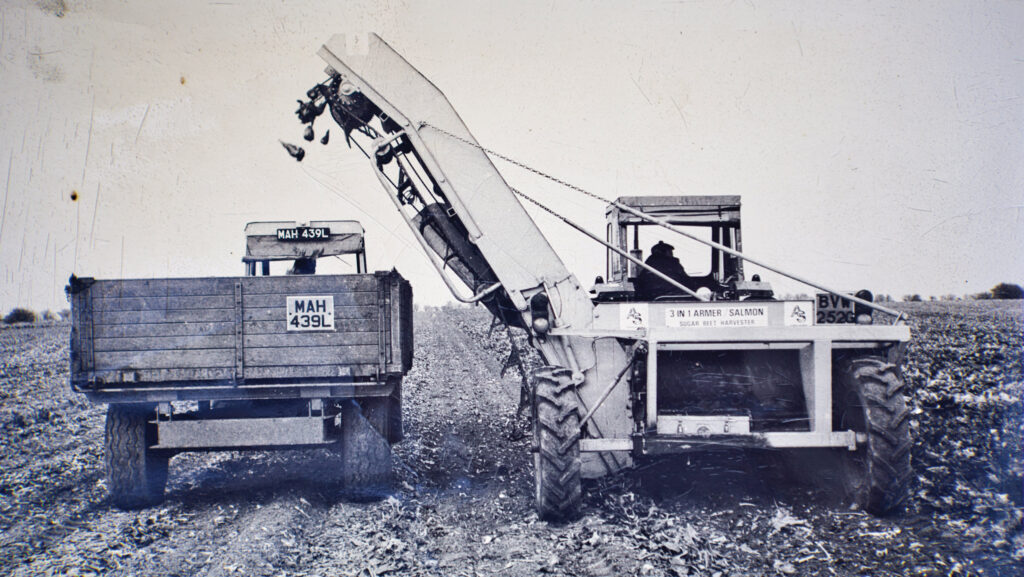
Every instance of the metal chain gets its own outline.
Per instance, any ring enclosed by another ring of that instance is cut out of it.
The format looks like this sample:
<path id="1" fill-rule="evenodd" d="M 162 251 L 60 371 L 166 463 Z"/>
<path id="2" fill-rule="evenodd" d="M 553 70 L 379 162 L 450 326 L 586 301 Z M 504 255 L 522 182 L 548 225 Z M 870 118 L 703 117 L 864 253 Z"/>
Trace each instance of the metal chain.
<path id="1" fill-rule="evenodd" d="M 605 202 L 610 202 L 595 194 L 531 167 L 511 158 L 489 149 L 479 144 L 449 132 L 426 122 L 422 122 L 419 126 L 431 128 L 451 138 L 472 146 L 526 170 L 596 199 Z M 556 211 L 508 184 L 509 189 L 514 193 L 555 217 L 562 218 Z"/>
<path id="2" fill-rule="evenodd" d="M 545 205 L 514 187 L 509 186 L 509 189 L 518 196 L 535 205 L 544 211 L 560 219 L 564 218 L 553 209 Z"/>
<path id="3" fill-rule="evenodd" d="M 603 202 L 609 202 L 608 200 L 572 184 L 550 175 L 481 145 L 426 122 L 422 122 L 419 126 L 431 128 L 451 138 L 472 146 L 521 168 Z M 514 193 L 555 217 L 562 218 L 556 211 L 514 187 L 508 185 L 509 189 Z"/>
<path id="4" fill-rule="evenodd" d="M 422 123 L 421 126 L 429 126 L 450 137 L 495 155 L 525 169 L 545 177 L 604 202 L 608 201 L 571 184 L 565 182 L 555 177 L 550 176 L 516 161 L 487 149 L 477 144 L 426 123 Z M 510 185 L 506 184 L 512 192 L 597 242 L 617 252 L 622 252 L 607 244 L 578 224 L 570 220 L 544 204 Z M 641 262 L 623 254 L 627 258 L 683 291 L 701 300 L 708 300 L 699 296 L 696 292 L 682 285 L 658 271 Z"/>
<path id="5" fill-rule="evenodd" d="M 479 149 L 489 154 L 530 172 L 559 184 L 565 187 L 585 195 L 602 202 L 607 203 L 611 201 L 552 175 L 548 174 L 502 154 L 487 148 L 478 143 L 452 133 L 426 122 L 421 122 L 419 127 L 428 127 L 437 131 L 449 137 Z M 514 188 L 512 190 L 521 196 L 530 200 L 542 208 L 546 208 Z"/>

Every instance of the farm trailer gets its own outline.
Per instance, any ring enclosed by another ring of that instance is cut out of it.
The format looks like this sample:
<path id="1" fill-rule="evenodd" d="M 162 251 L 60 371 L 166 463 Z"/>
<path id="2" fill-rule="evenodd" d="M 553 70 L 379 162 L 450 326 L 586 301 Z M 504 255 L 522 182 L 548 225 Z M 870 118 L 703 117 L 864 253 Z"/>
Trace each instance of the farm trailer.
<path id="1" fill-rule="evenodd" d="M 378 493 L 391 481 L 390 444 L 402 439 L 401 384 L 412 363 L 412 290 L 397 271 L 366 273 L 362 226 L 352 221 L 321 221 L 302 225 L 292 222 L 250 223 L 246 228 L 246 277 L 101 280 L 72 277 L 67 289 L 72 306 L 71 387 L 94 402 L 108 404 L 105 442 L 108 489 L 115 505 L 128 508 L 149 505 L 162 499 L 172 454 L 191 451 L 331 447 L 341 452 L 340 481 L 353 493 Z M 352 253 L 356 260 L 357 274 L 269 276 L 272 261 L 315 263 L 318 258 Z"/>
<path id="2" fill-rule="evenodd" d="M 536 507 L 545 519 L 571 518 L 580 512 L 582 477 L 598 477 L 630 467 L 638 457 L 724 446 L 831 450 L 844 454 L 844 477 L 855 501 L 870 511 L 883 514 L 898 507 L 906 494 L 910 470 L 910 435 L 898 364 L 910 331 L 898 313 L 874 303 L 868 291 L 848 295 L 742 254 L 738 197 L 627 197 L 612 202 L 484 148 L 477 142 L 440 90 L 375 34 L 350 38 L 334 35 L 318 52 L 327 64 L 327 78 L 310 89 L 296 112 L 311 141 L 315 120 L 325 111 L 368 158 L 370 167 L 456 299 L 484 304 L 501 323 L 524 330 L 547 365 L 533 372 L 525 392 L 532 408 Z M 607 204 L 607 232 L 603 238 L 509 186 L 493 164 L 494 156 Z M 521 204 L 522 197 L 605 247 L 609 269 L 590 291 L 569 270 Z M 653 225 L 707 245 L 712 269 L 706 276 L 684 283 L 643 262 L 637 230 Z M 777 301 L 769 283 L 744 276 L 744 261 L 819 289 L 817 301 Z M 641 270 L 671 285 L 676 294 L 650 300 L 635 290 Z M 882 315 L 892 315 L 892 324 L 877 323 Z"/>

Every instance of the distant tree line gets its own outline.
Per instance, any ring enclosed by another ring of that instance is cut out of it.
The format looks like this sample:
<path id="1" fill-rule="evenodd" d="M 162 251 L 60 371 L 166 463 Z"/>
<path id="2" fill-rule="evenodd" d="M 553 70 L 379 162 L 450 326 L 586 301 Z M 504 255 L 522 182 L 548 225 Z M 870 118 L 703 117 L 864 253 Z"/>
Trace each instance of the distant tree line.
<path id="1" fill-rule="evenodd" d="M 1024 299 L 1024 289 L 1020 285 L 1009 283 L 1000 283 L 988 291 L 969 295 L 961 296 L 953 294 L 948 294 L 940 296 L 930 296 L 926 300 L 935 301 L 983 300 L 1017 300 Z M 921 302 L 925 299 L 919 294 L 910 294 L 902 296 L 902 301 L 907 302 Z"/>
<path id="2" fill-rule="evenodd" d="M 23 307 L 15 307 L 8 312 L 2 319 L 3 323 L 8 324 L 29 323 L 33 323 L 39 320 L 47 321 L 64 320 L 69 319 L 71 313 L 70 309 L 64 309 L 55 314 L 52 310 L 47 310 L 40 314 L 38 314 L 30 309 Z"/>
<path id="3" fill-rule="evenodd" d="M 977 298 L 987 298 L 998 299 L 1015 300 L 1024 299 L 1024 289 L 1020 285 L 1008 283 L 1001 283 L 990 289 L 988 297 L 980 296 Z M 985 295 L 987 293 L 981 293 L 981 295 Z"/>
<path id="4" fill-rule="evenodd" d="M 985 300 L 1017 300 L 1024 299 L 1024 289 L 1020 285 L 1009 283 L 1000 283 L 988 291 L 969 295 L 946 294 L 939 296 L 923 296 L 919 294 L 905 294 L 899 299 L 903 302 L 944 301 Z M 779 295 L 781 300 L 814 300 L 813 296 L 806 293 L 791 293 Z M 874 296 L 874 301 L 880 303 L 894 302 L 898 299 L 888 294 L 878 294 Z"/>

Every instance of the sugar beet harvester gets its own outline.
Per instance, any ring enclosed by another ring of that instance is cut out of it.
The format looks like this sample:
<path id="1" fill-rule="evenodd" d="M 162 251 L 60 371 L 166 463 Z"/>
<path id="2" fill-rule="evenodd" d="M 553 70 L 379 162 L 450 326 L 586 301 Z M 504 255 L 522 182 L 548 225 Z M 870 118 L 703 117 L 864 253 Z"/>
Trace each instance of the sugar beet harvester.
<path id="1" fill-rule="evenodd" d="M 608 276 L 588 292 L 569 271 L 517 199 L 517 194 L 543 207 L 507 184 L 442 93 L 378 36 L 334 36 L 318 53 L 327 63 L 327 79 L 308 91 L 297 112 L 310 140 L 315 119 L 325 110 L 368 158 L 387 194 L 458 301 L 483 303 L 503 324 L 525 330 L 547 365 L 530 375 L 536 507 L 548 519 L 569 518 L 579 513 L 582 477 L 599 477 L 631 466 L 636 458 L 717 446 L 789 449 L 818 448 L 843 453 L 843 477 L 857 504 L 874 513 L 887 513 L 902 504 L 910 472 L 908 416 L 897 363 L 910 334 L 899 314 L 873 303 L 867 290 L 847 296 L 741 254 L 739 197 L 628 197 L 608 204 L 608 237 L 602 240 L 563 217 L 557 216 L 607 248 Z M 642 263 L 638 230 L 656 225 L 708 245 L 712 269 L 706 276 L 681 282 Z M 775 301 L 769 284 L 744 278 L 744 260 L 820 289 L 817 301 Z M 641 301 L 633 281 L 645 270 L 672 285 L 677 295 Z M 893 324 L 873 324 L 873 311 L 894 316 Z"/>

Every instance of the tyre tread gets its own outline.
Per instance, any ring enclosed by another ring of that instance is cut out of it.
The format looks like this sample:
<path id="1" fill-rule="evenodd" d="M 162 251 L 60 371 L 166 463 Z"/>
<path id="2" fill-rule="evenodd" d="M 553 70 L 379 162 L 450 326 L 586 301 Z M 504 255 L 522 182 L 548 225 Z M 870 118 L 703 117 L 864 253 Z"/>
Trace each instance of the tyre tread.
<path id="1" fill-rule="evenodd" d="M 850 458 L 862 460 L 864 478 L 851 480 L 861 489 L 855 490 L 854 497 L 860 506 L 872 514 L 885 515 L 899 510 L 907 499 L 909 483 L 912 476 L 910 456 L 911 442 L 909 427 L 910 412 L 902 393 L 904 386 L 897 367 L 876 358 L 864 358 L 850 361 L 842 373 L 844 384 L 854 395 L 859 406 L 846 409 L 860 411 L 867 440 L 863 455 L 852 454 Z"/>
<path id="2" fill-rule="evenodd" d="M 534 395 L 535 415 L 534 423 L 537 452 L 535 477 L 537 505 L 538 512 L 542 518 L 555 521 L 568 520 L 578 516 L 582 499 L 579 421 L 581 417 L 575 387 L 569 370 L 555 367 L 541 367 L 532 374 Z"/>
<path id="3" fill-rule="evenodd" d="M 393 480 L 390 445 L 387 438 L 387 424 L 380 419 L 381 413 L 387 414 L 386 400 L 375 405 L 364 401 L 363 406 L 353 401 L 347 402 L 342 409 L 342 436 L 338 448 L 342 457 L 341 479 L 346 495 L 355 500 L 373 500 L 382 498 L 390 492 Z"/>
<path id="4" fill-rule="evenodd" d="M 162 501 L 167 480 L 169 455 L 165 452 L 153 450 L 148 446 L 155 440 L 149 430 L 148 415 L 148 406 L 138 407 L 120 404 L 111 404 L 108 408 L 105 430 L 105 458 L 108 492 L 114 505 L 123 509 L 136 509 L 156 504 Z"/>

